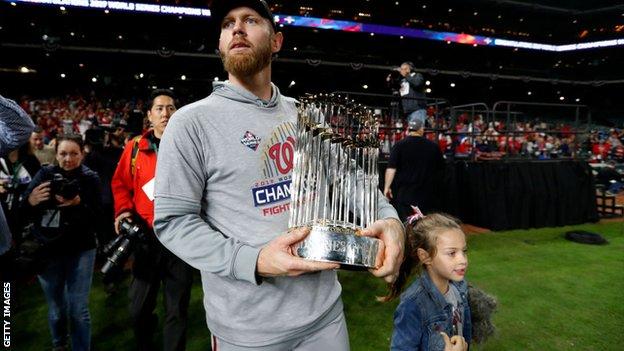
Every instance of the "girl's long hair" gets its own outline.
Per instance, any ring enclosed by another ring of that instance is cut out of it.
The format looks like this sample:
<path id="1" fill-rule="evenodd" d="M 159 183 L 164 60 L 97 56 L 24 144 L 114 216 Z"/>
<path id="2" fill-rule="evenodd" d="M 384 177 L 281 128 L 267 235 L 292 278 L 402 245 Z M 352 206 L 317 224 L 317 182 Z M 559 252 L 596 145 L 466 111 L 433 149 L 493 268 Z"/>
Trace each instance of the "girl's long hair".
<path id="1" fill-rule="evenodd" d="M 405 224 L 406 229 L 405 258 L 400 267 L 399 275 L 394 283 L 389 284 L 389 294 L 379 299 L 385 302 L 393 300 L 399 296 L 408 280 L 414 271 L 418 273 L 422 272 L 424 265 L 418 258 L 417 251 L 419 248 L 424 250 L 428 253 L 430 257 L 434 257 L 436 253 L 436 248 L 437 236 L 442 232 L 448 230 L 461 230 L 460 221 L 456 218 L 443 213 L 435 213 L 423 217 L 410 223 Z"/>

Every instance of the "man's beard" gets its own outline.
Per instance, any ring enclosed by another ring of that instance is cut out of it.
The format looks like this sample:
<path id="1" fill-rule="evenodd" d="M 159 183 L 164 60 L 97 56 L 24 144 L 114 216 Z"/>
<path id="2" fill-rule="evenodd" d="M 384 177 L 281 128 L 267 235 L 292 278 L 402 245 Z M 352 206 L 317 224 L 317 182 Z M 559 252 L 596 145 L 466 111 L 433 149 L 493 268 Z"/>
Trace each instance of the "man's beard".
<path id="1" fill-rule="evenodd" d="M 227 54 L 223 52 L 219 52 L 221 57 L 225 71 L 239 77 L 246 77 L 251 76 L 259 72 L 270 64 L 272 55 L 271 47 L 269 40 L 267 42 L 256 47 L 257 49 L 252 48 L 251 53 L 231 54 Z"/>

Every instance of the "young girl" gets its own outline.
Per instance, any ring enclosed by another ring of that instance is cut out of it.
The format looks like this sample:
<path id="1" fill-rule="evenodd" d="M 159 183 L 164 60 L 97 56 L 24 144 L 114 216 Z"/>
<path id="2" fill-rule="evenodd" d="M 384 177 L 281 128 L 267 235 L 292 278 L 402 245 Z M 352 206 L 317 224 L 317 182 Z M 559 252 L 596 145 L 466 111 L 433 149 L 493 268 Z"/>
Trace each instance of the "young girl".
<path id="1" fill-rule="evenodd" d="M 401 301 L 394 315 L 394 327 L 391 344 L 391 350 L 429 350 L 433 351 L 466 350 L 471 339 L 471 318 L 467 295 L 467 284 L 464 279 L 467 263 L 465 234 L 461 230 L 458 220 L 445 214 L 433 214 L 424 216 L 417 210 L 417 214 L 408 218 L 406 248 L 406 258 L 401 267 L 398 279 L 390 287 L 390 294 L 383 299 L 389 301 L 400 294 L 413 269 L 421 273 L 419 278 L 410 285 L 401 296 Z"/>

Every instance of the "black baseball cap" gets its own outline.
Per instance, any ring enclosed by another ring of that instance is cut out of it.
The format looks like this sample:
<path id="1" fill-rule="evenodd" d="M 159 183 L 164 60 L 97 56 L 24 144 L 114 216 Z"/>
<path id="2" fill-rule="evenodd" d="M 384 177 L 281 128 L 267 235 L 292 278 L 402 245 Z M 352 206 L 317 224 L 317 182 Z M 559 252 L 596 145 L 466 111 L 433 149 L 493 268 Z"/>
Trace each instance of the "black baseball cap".
<path id="1" fill-rule="evenodd" d="M 254 10 L 263 17 L 269 20 L 274 30 L 277 31 L 277 27 L 270 9 L 266 1 L 262 0 L 214 0 L 211 9 L 211 16 L 219 28 L 225 16 L 233 9 L 240 7 L 247 7 Z"/>

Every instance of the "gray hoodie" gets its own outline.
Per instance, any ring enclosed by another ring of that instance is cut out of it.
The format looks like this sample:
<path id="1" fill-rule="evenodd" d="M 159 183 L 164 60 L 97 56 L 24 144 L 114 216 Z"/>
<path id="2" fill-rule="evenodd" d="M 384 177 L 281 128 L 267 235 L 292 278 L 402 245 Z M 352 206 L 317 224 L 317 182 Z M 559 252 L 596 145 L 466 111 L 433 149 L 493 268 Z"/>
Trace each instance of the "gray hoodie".
<path id="1" fill-rule="evenodd" d="M 270 345 L 306 334 L 329 323 L 342 312 L 341 289 L 334 271 L 324 271 L 296 277 L 264 278 L 260 285 L 255 276 L 257 257 L 261 247 L 277 236 L 287 231 L 290 196 L 290 183 L 294 153 L 296 114 L 295 100 L 280 95 L 276 86 L 272 84 L 272 97 L 267 103 L 244 89 L 228 83 L 215 83 L 213 93 L 208 97 L 180 109 L 171 118 L 160 144 L 156 174 L 154 227 L 160 241 L 177 256 L 201 271 L 207 322 L 212 333 L 227 342 L 248 347 Z M 397 216 L 392 207 L 385 203 L 380 209 L 380 218 Z"/>

